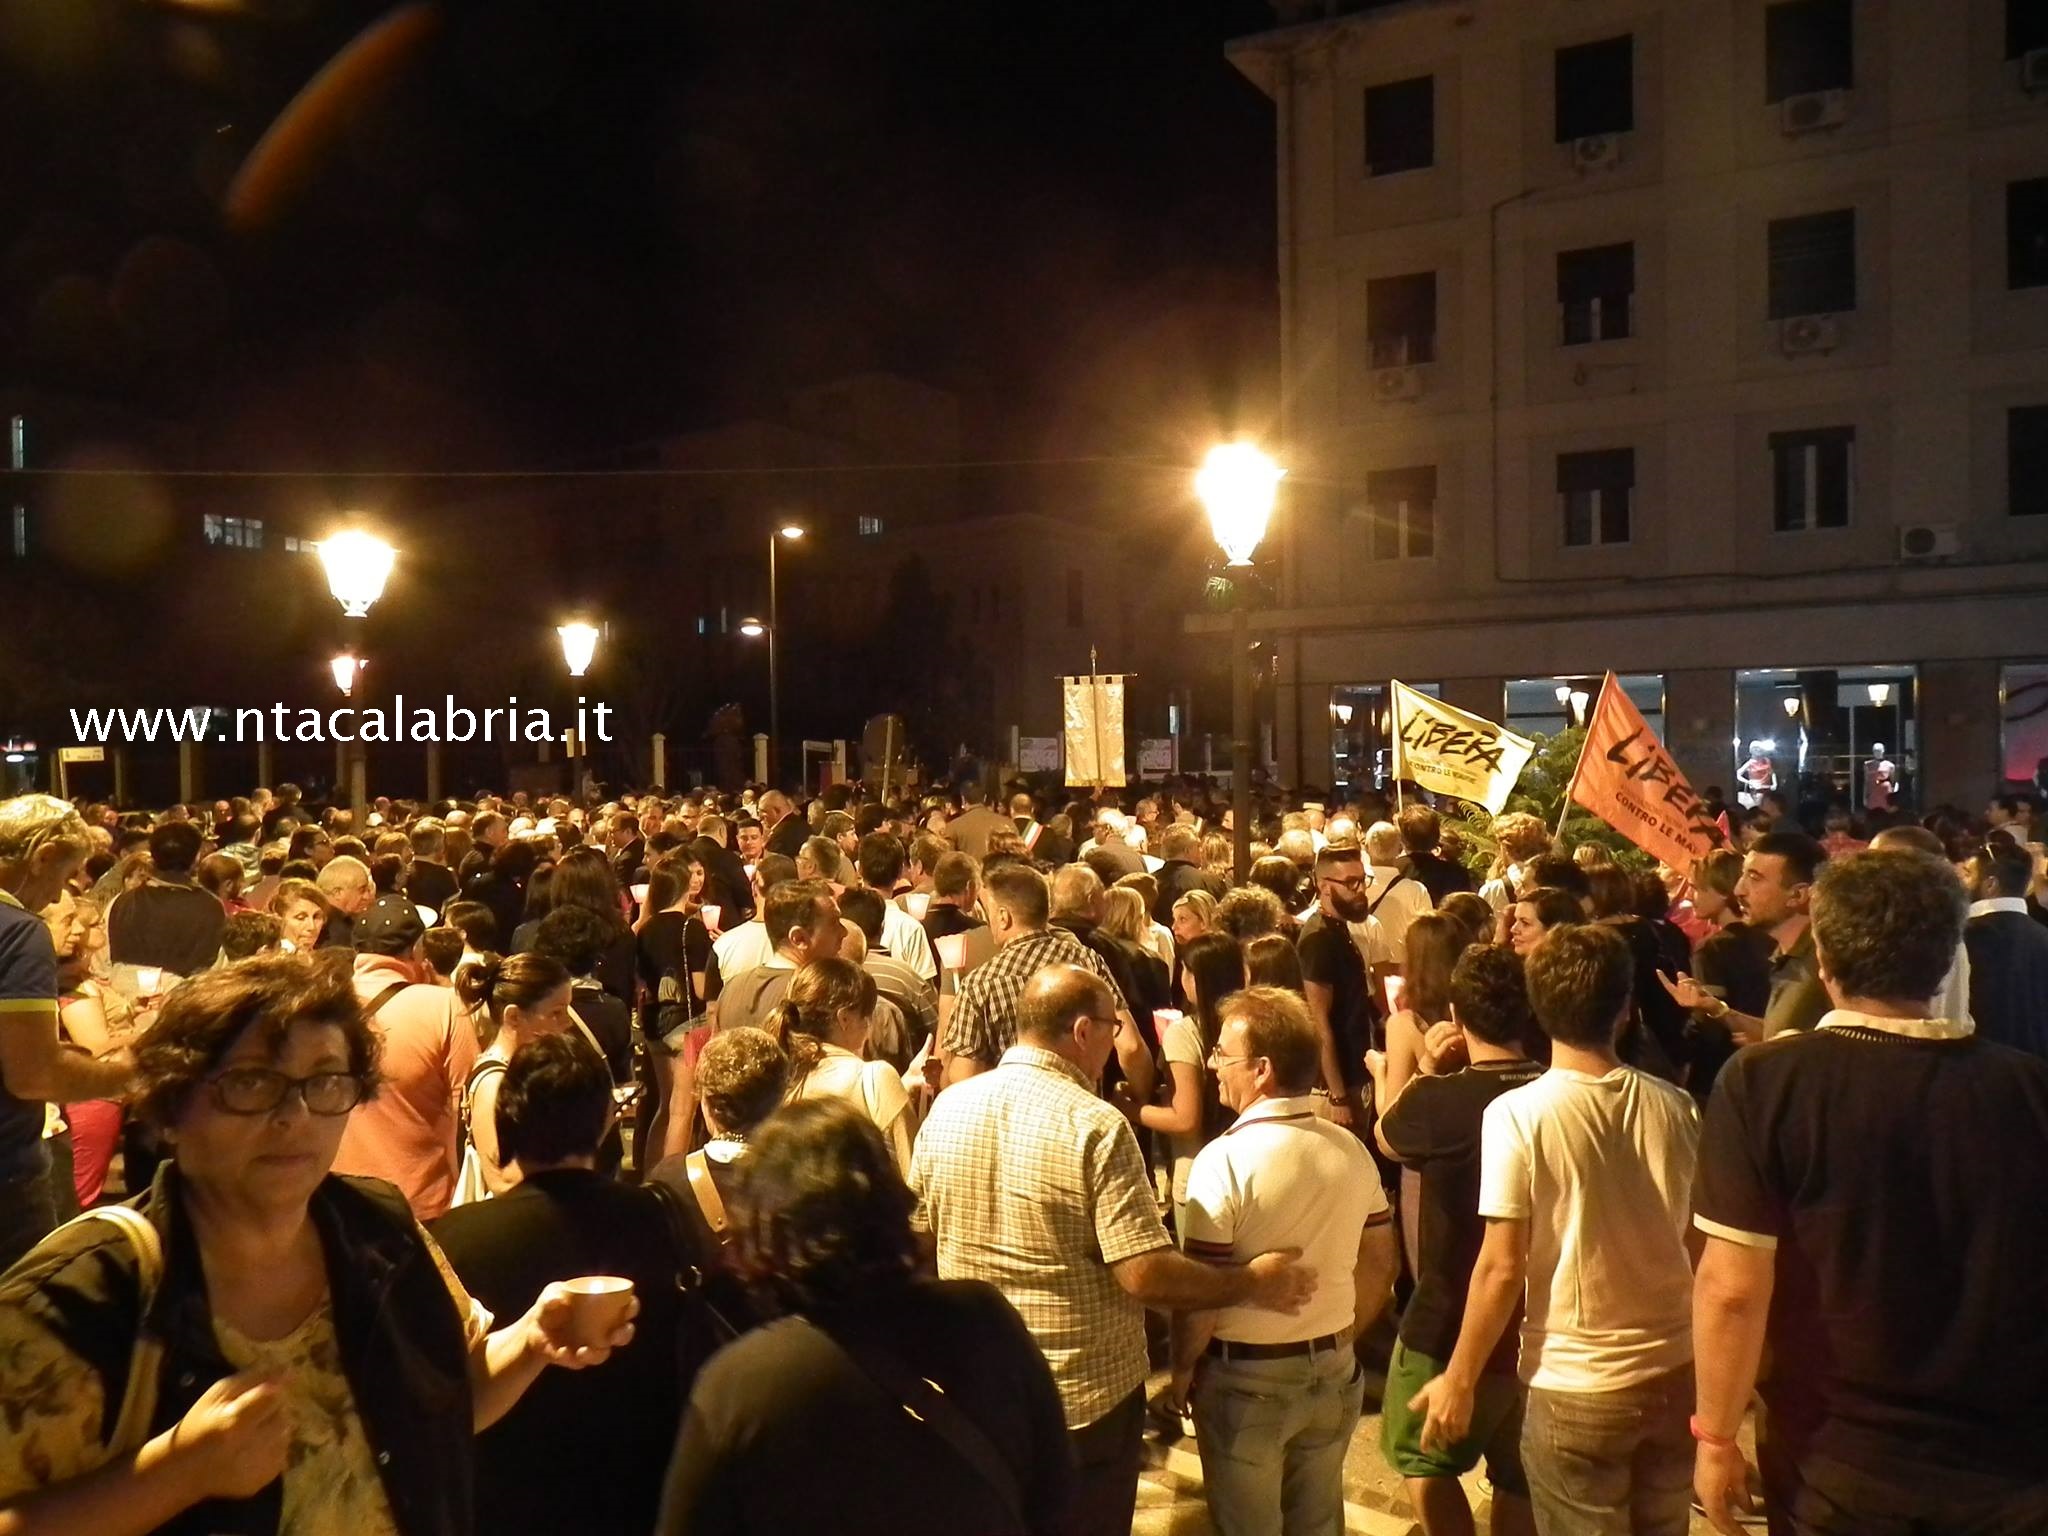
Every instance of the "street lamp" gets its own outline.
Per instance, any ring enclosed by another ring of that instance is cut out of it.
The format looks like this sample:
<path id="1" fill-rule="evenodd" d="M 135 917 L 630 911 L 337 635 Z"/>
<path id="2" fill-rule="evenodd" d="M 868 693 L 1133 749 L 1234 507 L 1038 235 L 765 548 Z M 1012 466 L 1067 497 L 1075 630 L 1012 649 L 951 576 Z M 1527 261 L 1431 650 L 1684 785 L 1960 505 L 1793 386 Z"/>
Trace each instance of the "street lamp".
<path id="1" fill-rule="evenodd" d="M 1353 717 L 1354 709 L 1353 704 L 1340 702 L 1332 704 L 1332 713 L 1341 727 L 1348 727 Z"/>
<path id="2" fill-rule="evenodd" d="M 768 626 L 756 617 L 746 617 L 739 625 L 739 632 L 742 636 L 752 639 L 759 639 L 768 633 Z"/>
<path id="3" fill-rule="evenodd" d="M 771 786 L 779 784 L 779 697 L 776 649 L 779 626 L 778 545 L 783 540 L 795 541 L 804 538 L 806 531 L 801 525 L 785 524 L 778 528 L 768 541 L 769 615 L 765 631 L 768 648 L 769 688 L 769 726 L 767 752 Z M 755 635 L 762 633 L 757 621 L 747 621 L 756 623 Z M 744 622 L 741 633 L 749 633 Z"/>
<path id="4" fill-rule="evenodd" d="M 356 675 L 366 664 L 351 653 L 341 653 L 330 660 L 330 671 L 336 685 L 344 697 L 351 696 Z"/>
<path id="5" fill-rule="evenodd" d="M 579 678 L 585 675 L 593 659 L 599 636 L 598 629 L 584 621 L 578 620 L 556 627 L 570 676 Z"/>
<path id="6" fill-rule="evenodd" d="M 332 595 L 341 603 L 345 616 L 362 619 L 381 595 L 394 563 L 395 551 L 387 542 L 357 528 L 330 535 L 319 543 L 318 549 Z"/>
<path id="7" fill-rule="evenodd" d="M 1788 719 L 1798 716 L 1801 710 L 1801 698 L 1795 694 L 1788 694 L 1782 698 L 1782 707 Z"/>
<path id="8" fill-rule="evenodd" d="M 1248 567 L 1271 518 L 1278 484 L 1286 471 L 1255 446 L 1240 442 L 1213 447 L 1195 478 L 1194 489 L 1207 510 L 1215 537 L 1231 568 Z M 1248 607 L 1242 582 L 1236 582 L 1232 637 L 1232 679 L 1233 860 L 1236 880 L 1248 879 L 1250 859 L 1251 687 Z"/>
<path id="9" fill-rule="evenodd" d="M 1570 691 L 1568 696 L 1574 725 L 1584 726 L 1587 719 L 1587 710 L 1592 698 L 1587 691 L 1575 689 Z"/>
<path id="10" fill-rule="evenodd" d="M 1871 705 L 1882 708 L 1887 705 L 1891 694 L 1891 684 L 1883 682 L 1875 682 L 1868 685 L 1868 695 Z"/>

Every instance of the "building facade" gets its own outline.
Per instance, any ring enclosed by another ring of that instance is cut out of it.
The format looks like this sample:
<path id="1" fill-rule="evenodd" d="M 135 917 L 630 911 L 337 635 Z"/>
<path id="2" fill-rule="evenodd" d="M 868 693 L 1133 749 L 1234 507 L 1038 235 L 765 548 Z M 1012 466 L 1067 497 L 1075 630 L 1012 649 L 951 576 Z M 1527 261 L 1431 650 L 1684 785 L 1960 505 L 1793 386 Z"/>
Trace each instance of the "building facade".
<path id="1" fill-rule="evenodd" d="M 2002 783 L 2029 782 L 2048 753 L 2048 9 L 2019 0 L 1412 0 L 1369 5 L 1279 4 L 1278 29 L 1231 45 L 1229 58 L 1276 107 L 1286 502 L 1273 532 L 1283 597 L 1262 619 L 1277 644 L 1277 767 L 1290 781 L 1368 783 L 1384 763 L 1383 682 L 1397 676 L 1479 713 L 1543 731 L 1571 720 L 1611 667 L 1699 786 L 1802 782 L 1858 804 L 1883 803 L 1887 773 L 1909 800 L 1979 802 Z"/>

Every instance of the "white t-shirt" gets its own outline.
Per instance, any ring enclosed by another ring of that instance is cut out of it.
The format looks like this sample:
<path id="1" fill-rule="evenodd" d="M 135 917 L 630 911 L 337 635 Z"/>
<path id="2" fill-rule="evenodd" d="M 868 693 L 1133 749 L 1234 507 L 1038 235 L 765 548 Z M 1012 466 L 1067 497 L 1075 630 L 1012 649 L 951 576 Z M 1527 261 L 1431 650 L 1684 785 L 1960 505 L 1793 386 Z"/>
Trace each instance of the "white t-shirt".
<path id="1" fill-rule="evenodd" d="M 867 1061 L 839 1047 L 826 1044 L 820 1060 L 800 1082 L 791 1099 L 834 1098 L 848 1103 L 868 1116 L 882 1132 L 900 1171 L 907 1176 L 912 1148 L 910 1132 L 909 1099 L 900 1074 L 885 1061 Z"/>
<path id="2" fill-rule="evenodd" d="M 1161 1037 L 1161 1057 L 1169 1066 L 1175 1062 L 1192 1065 L 1199 1079 L 1205 1074 L 1208 1054 L 1202 1040 L 1199 1023 L 1193 1014 L 1184 1014 L 1168 1025 Z M 1192 1135 L 1169 1135 L 1165 1137 L 1171 1168 L 1171 1198 L 1177 1205 L 1187 1199 L 1188 1182 L 1194 1159 L 1204 1145 L 1199 1126 Z"/>
<path id="3" fill-rule="evenodd" d="M 756 918 L 731 928 L 714 940 L 713 947 L 721 977 L 728 982 L 747 971 L 763 966 L 775 953 L 775 946 L 769 941 L 764 922 Z"/>
<path id="4" fill-rule="evenodd" d="M 1406 934 L 1414 918 L 1435 908 L 1426 886 L 1417 879 L 1394 866 L 1374 864 L 1369 867 L 1373 885 L 1368 900 L 1373 903 L 1372 915 L 1382 928 L 1385 946 L 1392 956 L 1390 963 L 1398 966 L 1404 963 Z"/>
<path id="5" fill-rule="evenodd" d="M 1337 1333 L 1353 1325 L 1356 1307 L 1355 1270 L 1364 1227 L 1390 1219 L 1379 1172 L 1356 1135 L 1316 1116 L 1312 1097 L 1260 1100 L 1242 1113 L 1231 1128 L 1197 1154 L 1189 1177 L 1182 1240 L 1190 1254 L 1207 1252 L 1241 1263 L 1269 1250 L 1297 1248 L 1317 1276 L 1308 1304 L 1295 1316 L 1248 1306 L 1224 1308 L 1215 1314 L 1215 1338 L 1244 1343 L 1286 1343 Z"/>
<path id="6" fill-rule="evenodd" d="M 881 940 L 890 957 L 909 966 L 927 981 L 937 982 L 938 966 L 928 937 L 921 923 L 893 903 L 884 903 Z"/>
<path id="7" fill-rule="evenodd" d="M 1484 1111 L 1479 1215 L 1529 1222 L 1529 1263 L 1519 1371 L 1526 1384 L 1549 1391 L 1590 1394 L 1623 1389 L 1678 1369 L 1691 1361 L 1692 1274 L 1685 1243 L 1700 1130 L 1698 1109 L 1687 1093 L 1629 1067 L 1619 1067 L 1599 1077 L 1554 1066 L 1538 1080 L 1497 1097 Z"/>

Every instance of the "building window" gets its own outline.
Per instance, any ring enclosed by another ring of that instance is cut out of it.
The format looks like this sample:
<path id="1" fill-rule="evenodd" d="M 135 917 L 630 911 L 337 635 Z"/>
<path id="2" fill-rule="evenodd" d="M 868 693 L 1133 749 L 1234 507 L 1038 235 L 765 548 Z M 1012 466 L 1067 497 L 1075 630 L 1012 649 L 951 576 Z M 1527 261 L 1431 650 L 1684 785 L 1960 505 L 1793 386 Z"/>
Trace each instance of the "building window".
<path id="1" fill-rule="evenodd" d="M 1434 163 L 1434 76 L 1421 77 L 1368 87 L 1365 93 L 1365 153 L 1366 175 L 1376 177 L 1430 168 Z"/>
<path id="2" fill-rule="evenodd" d="M 1771 221 L 1768 227 L 1769 317 L 1774 320 L 1854 311 L 1857 299 L 1855 240 L 1857 219 L 1853 208 Z"/>
<path id="3" fill-rule="evenodd" d="M 2005 0 L 2005 59 L 2017 60 L 2029 53 L 2048 48 L 2048 5 L 2039 0 Z"/>
<path id="4" fill-rule="evenodd" d="M 205 541 L 210 545 L 249 550 L 261 550 L 263 541 L 263 525 L 261 519 L 203 514 L 203 530 Z"/>
<path id="5" fill-rule="evenodd" d="M 1367 287 L 1367 326 L 1371 366 L 1376 369 L 1406 366 L 1434 361 L 1437 318 L 1437 277 L 1434 271 L 1369 280 Z"/>
<path id="6" fill-rule="evenodd" d="M 1836 427 L 1769 434 L 1769 446 L 1773 462 L 1773 525 L 1776 532 L 1797 532 L 1848 527 L 1854 496 L 1854 427 Z"/>
<path id="7" fill-rule="evenodd" d="M 881 535 L 883 531 L 883 520 L 880 516 L 860 515 L 857 521 L 857 532 L 859 537 L 873 537 Z"/>
<path id="8" fill-rule="evenodd" d="M 2007 183 L 2006 191 L 2007 288 L 2018 289 L 2048 286 L 2048 176 Z"/>
<path id="9" fill-rule="evenodd" d="M 1434 553 L 1434 514 L 1436 498 L 1436 470 L 1433 465 L 1372 472 L 1367 476 L 1367 500 L 1370 524 L 1370 558 L 1376 561 L 1432 558 Z"/>
<path id="10" fill-rule="evenodd" d="M 1068 568 L 1066 578 L 1066 619 L 1068 628 L 1079 628 L 1085 623 L 1084 604 L 1084 572 L 1078 568 Z"/>
<path id="11" fill-rule="evenodd" d="M 1911 802 L 1917 768 L 1917 670 L 1911 666 L 1867 665 L 1846 667 L 1747 669 L 1736 672 L 1734 750 L 1736 799 L 1744 806 L 1756 807 L 1764 792 L 1774 789 L 1795 802 L 1815 788 L 1852 809 L 1888 809 Z"/>
<path id="12" fill-rule="evenodd" d="M 1555 139 L 1567 144 L 1583 138 L 1628 132 L 1634 127 L 1633 102 L 1633 38 L 1626 35 L 1558 50 L 1554 54 Z"/>
<path id="13" fill-rule="evenodd" d="M 2048 794 L 2048 663 L 2008 665 L 2002 669 L 2002 791 L 2026 790 Z"/>
<path id="14" fill-rule="evenodd" d="M 1635 285 L 1634 244 L 1624 243 L 1560 252 L 1557 258 L 1557 293 L 1562 312 L 1562 344 L 1567 346 L 1626 338 L 1632 334 L 1632 297 Z"/>
<path id="15" fill-rule="evenodd" d="M 1630 514 L 1635 476 L 1634 449 L 1624 448 L 1559 454 L 1557 460 L 1557 488 L 1563 516 L 1564 542 L 1567 547 L 1589 547 L 1627 544 L 1630 539 Z"/>
<path id="16" fill-rule="evenodd" d="M 28 534 L 28 514 L 25 506 L 17 505 L 11 509 L 10 532 L 10 548 L 12 556 L 17 559 L 25 558 L 27 554 Z"/>
<path id="17" fill-rule="evenodd" d="M 286 536 L 283 541 L 285 552 L 309 555 L 317 555 L 319 548 L 319 541 L 310 539 Z"/>
<path id="18" fill-rule="evenodd" d="M 2015 516 L 2048 516 L 2048 405 L 2028 405 L 2009 409 L 2007 415 L 2008 513 Z"/>
<path id="19" fill-rule="evenodd" d="M 1530 736 L 1551 736 L 1569 728 L 1586 726 L 1604 685 L 1604 674 L 1576 674 L 1534 678 L 1509 679 L 1504 685 L 1503 721 L 1511 731 Z M 1617 674 L 1617 684 L 1661 740 L 1664 726 L 1665 679 L 1663 674 Z"/>
<path id="20" fill-rule="evenodd" d="M 1852 88 L 1854 43 L 1852 0 L 1782 0 L 1765 11 L 1766 101 L 1775 105 L 1792 96 Z"/>
<path id="21" fill-rule="evenodd" d="M 1330 704 L 1332 735 L 1332 780 L 1340 796 L 1362 789 L 1391 790 L 1393 734 L 1387 683 L 1379 681 L 1335 686 L 1331 689 Z M 1415 682 L 1404 678 L 1406 685 L 1432 698 L 1441 698 L 1441 685 L 1436 682 Z"/>

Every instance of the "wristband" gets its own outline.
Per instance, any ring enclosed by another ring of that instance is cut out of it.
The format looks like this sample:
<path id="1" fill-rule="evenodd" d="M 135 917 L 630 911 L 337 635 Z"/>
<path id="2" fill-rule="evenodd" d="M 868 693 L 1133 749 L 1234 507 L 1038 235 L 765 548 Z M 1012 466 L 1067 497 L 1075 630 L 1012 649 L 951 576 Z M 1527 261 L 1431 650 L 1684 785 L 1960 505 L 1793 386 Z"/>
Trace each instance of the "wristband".
<path id="1" fill-rule="evenodd" d="M 1689 1425 L 1690 1433 L 1695 1440 L 1712 1447 L 1721 1449 L 1736 1448 L 1739 1442 L 1733 1437 L 1721 1435 L 1708 1427 L 1698 1416 L 1694 1415 L 1690 1418 Z"/>

